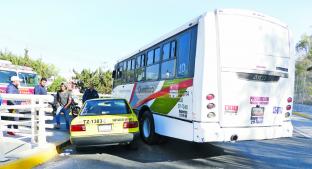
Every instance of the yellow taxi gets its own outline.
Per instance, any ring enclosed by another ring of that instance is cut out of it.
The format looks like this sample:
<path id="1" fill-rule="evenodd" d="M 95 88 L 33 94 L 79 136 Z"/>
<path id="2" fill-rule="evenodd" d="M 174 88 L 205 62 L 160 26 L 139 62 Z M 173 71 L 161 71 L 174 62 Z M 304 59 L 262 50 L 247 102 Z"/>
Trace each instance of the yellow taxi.
<path id="1" fill-rule="evenodd" d="M 124 99 L 106 98 L 101 99 L 94 99 L 86 101 L 82 109 L 76 118 L 72 120 L 70 128 L 70 140 L 72 144 L 78 147 L 93 146 L 103 145 L 122 144 L 127 144 L 131 146 L 129 147 L 135 148 L 137 147 L 136 142 L 139 135 L 138 121 L 136 116 L 134 112 L 130 107 L 129 103 Z"/>

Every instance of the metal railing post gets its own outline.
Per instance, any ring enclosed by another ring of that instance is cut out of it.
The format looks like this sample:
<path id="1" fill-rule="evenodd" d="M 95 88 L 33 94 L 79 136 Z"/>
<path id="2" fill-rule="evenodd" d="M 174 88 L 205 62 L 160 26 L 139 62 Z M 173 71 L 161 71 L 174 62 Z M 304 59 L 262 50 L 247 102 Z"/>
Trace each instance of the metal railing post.
<path id="1" fill-rule="evenodd" d="M 38 141 L 37 136 L 38 132 L 37 125 L 37 112 L 34 106 L 33 108 L 31 110 L 31 142 L 33 143 L 37 143 Z M 31 100 L 31 105 L 33 106 L 37 105 L 36 104 L 36 101 L 33 97 Z"/>
<path id="2" fill-rule="evenodd" d="M 46 144 L 46 139 L 45 122 L 45 112 L 44 103 L 42 98 L 40 98 L 39 101 L 39 107 L 40 105 L 39 112 L 39 126 L 38 141 L 38 145 L 41 146 L 45 144 Z"/>
<path id="3" fill-rule="evenodd" d="M 12 130 L 17 136 L 22 136 L 15 139 L 25 139 L 26 137 L 28 143 L 31 143 L 32 146 L 44 146 L 47 142 L 47 135 L 50 135 L 52 133 L 46 131 L 46 128 L 52 128 L 51 126 L 46 124 L 46 120 L 52 118 L 48 115 L 46 115 L 46 112 L 50 112 L 53 110 L 49 106 L 47 102 L 51 102 L 54 98 L 51 96 L 27 95 L 6 94 L 0 94 L 1 98 L 7 100 L 17 100 L 23 102 L 27 104 L 7 105 L 1 105 L 0 110 L 0 139 L 5 139 L 7 135 L 3 135 L 4 131 Z M 7 110 L 12 110 L 10 109 L 26 111 L 31 113 L 29 114 L 17 114 L 7 113 Z M 21 129 L 17 129 L 15 130 L 11 129 L 7 129 L 6 125 L 10 124 L 15 125 L 21 125 Z M 12 121 L 8 120 L 1 120 L 1 116 L 4 117 L 16 117 L 16 120 Z M 24 117 L 28 120 L 23 120 Z M 0 150 L 2 150 L 1 146 Z"/>

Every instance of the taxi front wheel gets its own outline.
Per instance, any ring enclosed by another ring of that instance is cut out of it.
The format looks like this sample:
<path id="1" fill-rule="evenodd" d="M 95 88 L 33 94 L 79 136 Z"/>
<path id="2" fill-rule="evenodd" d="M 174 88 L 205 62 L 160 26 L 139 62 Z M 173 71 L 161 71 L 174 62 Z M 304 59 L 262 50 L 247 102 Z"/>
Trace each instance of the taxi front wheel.
<path id="1" fill-rule="evenodd" d="M 159 137 L 155 132 L 155 129 L 154 120 L 151 112 L 147 111 L 146 110 L 143 114 L 139 124 L 140 130 L 140 134 L 143 141 L 150 145 L 158 143 Z"/>

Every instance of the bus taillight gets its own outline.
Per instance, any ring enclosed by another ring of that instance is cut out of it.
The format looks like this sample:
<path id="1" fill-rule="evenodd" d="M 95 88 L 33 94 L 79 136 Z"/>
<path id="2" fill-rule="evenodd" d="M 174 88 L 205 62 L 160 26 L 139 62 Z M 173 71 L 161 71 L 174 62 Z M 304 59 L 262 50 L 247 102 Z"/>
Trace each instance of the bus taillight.
<path id="1" fill-rule="evenodd" d="M 206 97 L 207 100 L 213 100 L 215 96 L 213 95 L 215 94 L 208 94 Z"/>
<path id="2" fill-rule="evenodd" d="M 208 118 L 212 118 L 216 116 L 217 115 L 213 112 L 209 112 L 207 115 Z"/>
<path id="3" fill-rule="evenodd" d="M 215 104 L 213 103 L 209 103 L 207 106 L 208 109 L 211 109 L 215 107 Z"/>
<path id="4" fill-rule="evenodd" d="M 293 101 L 292 98 L 293 97 L 289 97 L 287 100 L 288 103 L 291 103 Z"/>
<path id="5" fill-rule="evenodd" d="M 286 110 L 291 110 L 291 105 L 287 105 L 286 108 Z"/>

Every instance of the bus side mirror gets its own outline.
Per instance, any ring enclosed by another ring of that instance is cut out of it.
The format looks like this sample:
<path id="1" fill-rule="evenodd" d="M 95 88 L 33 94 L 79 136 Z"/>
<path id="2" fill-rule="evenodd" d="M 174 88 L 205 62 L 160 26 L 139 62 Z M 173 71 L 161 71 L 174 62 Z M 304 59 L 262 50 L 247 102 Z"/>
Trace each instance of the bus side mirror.
<path id="1" fill-rule="evenodd" d="M 115 69 L 112 73 L 112 78 L 115 78 L 116 76 L 116 71 Z"/>

